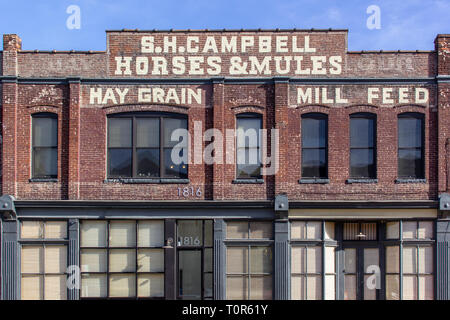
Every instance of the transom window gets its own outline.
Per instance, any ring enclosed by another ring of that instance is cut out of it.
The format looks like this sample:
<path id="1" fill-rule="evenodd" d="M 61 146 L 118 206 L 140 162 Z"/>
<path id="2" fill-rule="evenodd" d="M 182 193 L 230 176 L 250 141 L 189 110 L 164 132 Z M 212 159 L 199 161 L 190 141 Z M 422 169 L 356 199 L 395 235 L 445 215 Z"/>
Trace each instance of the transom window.
<path id="1" fill-rule="evenodd" d="M 183 115 L 152 113 L 140 113 L 136 114 L 124 114 L 109 116 L 108 121 L 108 177 L 113 178 L 127 177 L 138 178 L 181 178 L 186 179 L 188 176 L 187 153 L 188 144 L 186 132 L 173 132 L 178 129 L 187 129 L 187 118 Z"/>
<path id="2" fill-rule="evenodd" d="M 302 178 L 327 178 L 327 137 L 328 133 L 327 122 L 327 115 L 318 113 L 310 113 L 302 115 L 301 129 L 302 133 Z"/>
<path id="3" fill-rule="evenodd" d="M 237 115 L 237 166 L 237 179 L 251 179 L 260 178 L 261 176 L 260 134 L 260 130 L 262 126 L 262 117 L 258 114 L 246 113 Z"/>
<path id="4" fill-rule="evenodd" d="M 401 178 L 407 178 L 424 179 L 424 174 L 424 115 L 419 113 L 403 113 L 398 116 L 398 176 Z"/>
<path id="5" fill-rule="evenodd" d="M 365 178 L 374 179 L 376 176 L 376 115 L 368 113 L 358 113 L 350 115 L 350 174 L 351 178 Z"/>
<path id="6" fill-rule="evenodd" d="M 32 178 L 57 178 L 58 138 L 57 139 L 58 129 L 57 114 L 47 113 L 40 113 L 32 115 Z"/>

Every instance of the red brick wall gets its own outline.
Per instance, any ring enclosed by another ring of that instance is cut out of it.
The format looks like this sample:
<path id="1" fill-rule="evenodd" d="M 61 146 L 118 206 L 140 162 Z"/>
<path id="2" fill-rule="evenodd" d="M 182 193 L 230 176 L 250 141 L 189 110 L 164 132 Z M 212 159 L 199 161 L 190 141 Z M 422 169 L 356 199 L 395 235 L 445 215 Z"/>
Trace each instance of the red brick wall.
<path id="1" fill-rule="evenodd" d="M 339 85 L 349 102 L 345 104 L 299 105 L 296 100 L 296 89 L 301 85 L 276 78 L 274 83 L 268 82 L 241 84 L 224 82 L 218 79 L 211 84 L 200 85 L 154 84 L 88 84 L 74 80 L 67 84 L 44 84 L 4 83 L 0 87 L 2 111 L 1 117 L 3 144 L 1 149 L 2 173 L 2 193 L 14 195 L 17 199 L 85 199 L 160 200 L 231 199 L 252 200 L 273 199 L 276 194 L 287 193 L 290 200 L 420 200 L 437 199 L 438 193 L 449 191 L 447 171 L 450 167 L 448 118 L 450 120 L 450 85 L 446 83 L 434 84 L 351 84 Z M 267 129 L 278 128 L 280 135 L 280 169 L 276 176 L 265 176 L 263 184 L 232 184 L 237 171 L 234 164 L 190 164 L 189 169 L 189 184 L 125 184 L 106 181 L 106 116 L 113 113 L 140 110 L 167 111 L 188 114 L 190 134 L 194 138 L 194 121 L 201 121 L 203 131 L 215 127 L 225 133 L 225 129 L 235 129 L 236 115 L 245 112 L 255 112 L 262 115 L 263 127 Z M 106 53 L 42 53 L 20 52 L 17 38 L 5 36 L 5 52 L 1 55 L 4 75 L 27 77 L 70 77 L 100 78 L 113 76 L 110 69 L 111 60 Z M 343 74 L 334 77 L 382 78 L 434 77 L 437 73 L 448 76 L 450 68 L 447 37 L 437 37 L 437 52 L 379 53 L 347 53 L 343 62 Z M 363 111 L 377 114 L 377 184 L 346 184 L 349 168 L 349 114 Z M 308 112 L 323 112 L 329 115 L 329 184 L 298 184 L 301 174 L 301 115 Z M 403 112 L 419 112 L 425 114 L 425 149 L 426 183 L 396 184 L 397 172 L 397 115 Z M 31 171 L 31 115 L 42 110 L 58 114 L 59 138 L 58 159 L 58 182 L 29 182 Z M 103 105 L 89 104 L 89 88 L 142 87 L 201 88 L 203 94 L 201 104 L 179 105 L 139 104 L 134 91 L 128 95 L 126 103 L 119 105 Z M 375 104 L 368 106 L 366 92 L 368 87 L 426 87 L 431 91 L 428 105 Z M 108 50 L 119 52 L 135 50 L 136 38 L 128 33 L 108 33 L 110 46 Z M 346 51 L 346 32 L 320 34 L 327 44 L 322 50 Z M 178 197 L 178 188 L 188 187 L 201 188 L 201 197 Z M 307 87 L 326 87 L 333 91 L 336 85 L 311 85 Z M 126 42 L 119 45 L 113 38 L 118 37 Z"/>

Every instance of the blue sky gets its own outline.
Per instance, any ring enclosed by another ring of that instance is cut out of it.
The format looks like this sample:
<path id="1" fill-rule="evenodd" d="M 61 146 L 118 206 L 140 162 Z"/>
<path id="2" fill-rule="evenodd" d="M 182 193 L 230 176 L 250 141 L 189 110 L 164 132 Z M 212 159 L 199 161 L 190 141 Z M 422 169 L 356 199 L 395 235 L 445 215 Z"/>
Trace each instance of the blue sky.
<path id="1" fill-rule="evenodd" d="M 72 50 L 106 50 L 106 29 L 159 29 L 272 28 L 349 28 L 349 50 L 434 50 L 434 37 L 439 33 L 450 33 L 450 0 L 219 0 L 126 0 L 14 0 L 0 0 L 0 34 L 17 33 L 22 39 L 24 50 Z M 66 26 L 66 21 L 70 15 L 65 12 L 70 5 L 79 5 L 81 12 L 81 29 L 69 30 Z M 370 5 L 378 5 L 381 10 L 381 28 L 371 30 L 365 25 L 369 15 L 365 12 Z"/>

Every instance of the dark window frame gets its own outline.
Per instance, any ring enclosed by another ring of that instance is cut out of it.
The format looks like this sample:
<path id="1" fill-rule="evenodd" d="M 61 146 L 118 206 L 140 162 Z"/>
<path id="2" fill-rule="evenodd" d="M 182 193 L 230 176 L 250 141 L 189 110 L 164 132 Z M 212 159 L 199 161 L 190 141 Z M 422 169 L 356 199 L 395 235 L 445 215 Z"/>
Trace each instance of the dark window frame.
<path id="1" fill-rule="evenodd" d="M 301 120 L 302 124 L 301 129 L 301 141 L 302 145 L 301 150 L 302 154 L 301 173 L 302 178 L 307 179 L 328 179 L 328 115 L 323 113 L 314 112 L 312 113 L 306 113 L 301 116 Z M 325 147 L 321 147 L 317 148 L 313 147 L 305 147 L 303 141 L 303 119 L 307 119 L 324 120 L 325 122 Z M 305 148 L 307 150 L 325 150 L 325 176 L 315 176 L 313 177 L 309 176 L 305 176 L 303 171 L 304 165 L 303 166 L 304 157 L 303 157 Z"/>
<path id="2" fill-rule="evenodd" d="M 236 181 L 243 180 L 253 180 L 262 179 L 261 169 L 262 165 L 261 158 L 262 160 L 261 139 L 260 132 L 258 132 L 258 144 L 257 148 L 258 152 L 258 159 L 261 163 L 260 164 L 259 174 L 256 176 L 239 176 L 238 157 L 238 147 L 237 140 L 238 142 L 237 130 L 236 133 L 236 139 L 235 137 L 236 145 L 235 155 L 236 169 Z M 247 112 L 245 113 L 241 113 L 236 115 L 236 124 L 235 128 L 238 129 L 238 123 L 239 119 L 256 119 L 260 121 L 260 131 L 263 127 L 263 118 L 262 114 L 251 112 Z M 251 149 L 245 145 L 244 149 L 246 150 Z"/>
<path id="3" fill-rule="evenodd" d="M 349 177 L 352 179 L 377 179 L 377 120 L 377 115 L 373 113 L 365 112 L 360 112 L 356 113 L 350 114 L 349 132 Z M 352 147 L 351 123 L 351 120 L 357 118 L 369 119 L 373 121 L 373 147 Z M 358 176 L 352 174 L 351 157 L 352 150 L 373 150 L 373 155 L 374 171 L 372 176 Z"/>
<path id="4" fill-rule="evenodd" d="M 413 112 L 406 112 L 398 114 L 397 119 L 397 161 L 398 169 L 397 167 L 398 178 L 403 179 L 425 179 L 425 116 L 423 113 Z M 399 142 L 400 144 L 399 120 L 402 118 L 412 118 L 417 119 L 421 121 L 421 148 L 415 147 L 400 147 Z M 401 150 L 418 150 L 419 148 L 421 151 L 421 176 L 406 176 L 400 175 L 400 159 L 399 155 Z"/>
<path id="5" fill-rule="evenodd" d="M 107 178 L 110 179 L 129 178 L 134 179 L 158 179 L 162 178 L 167 179 L 187 179 L 189 176 L 189 165 L 186 163 L 186 174 L 184 178 L 182 175 L 176 176 L 165 175 L 164 150 L 168 148 L 164 146 L 164 119 L 182 119 L 186 121 L 186 129 L 189 131 L 188 116 L 184 114 L 165 112 L 125 112 L 127 113 L 112 114 L 107 116 L 107 133 L 106 137 L 107 141 Z M 137 147 L 137 118 L 146 119 L 159 119 L 159 175 L 156 177 L 142 177 L 137 174 L 138 165 L 137 164 L 137 149 L 143 149 Z M 132 140 L 131 147 L 127 148 L 119 147 L 109 147 L 109 119 L 116 119 L 118 118 L 124 118 L 131 119 L 132 122 L 131 127 L 131 136 Z M 131 149 L 131 176 L 121 175 L 110 175 L 110 149 Z"/>
<path id="6" fill-rule="evenodd" d="M 32 179 L 58 179 L 58 174 L 59 154 L 58 156 L 59 142 L 58 136 L 59 130 L 58 115 L 54 113 L 48 112 L 38 112 L 40 113 L 35 113 L 31 115 L 31 156 L 31 175 Z M 56 146 L 43 147 L 41 146 L 35 146 L 34 141 L 34 118 L 48 118 L 56 120 Z M 35 161 L 36 157 L 35 153 L 37 148 L 56 149 L 56 175 L 36 175 L 35 171 Z"/>

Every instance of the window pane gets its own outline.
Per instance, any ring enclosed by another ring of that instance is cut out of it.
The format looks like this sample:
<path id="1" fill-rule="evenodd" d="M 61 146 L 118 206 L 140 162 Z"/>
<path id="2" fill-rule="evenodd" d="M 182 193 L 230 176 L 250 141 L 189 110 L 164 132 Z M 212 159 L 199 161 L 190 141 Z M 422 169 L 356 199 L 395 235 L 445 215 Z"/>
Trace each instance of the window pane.
<path id="1" fill-rule="evenodd" d="M 272 237 L 272 223 L 270 222 L 250 222 L 250 239 L 271 239 Z"/>
<path id="2" fill-rule="evenodd" d="M 374 277 L 371 275 L 365 275 L 364 278 L 364 300 L 376 300 L 376 286 L 375 288 L 376 281 L 375 277 Z M 369 289 L 369 285 L 370 283 L 370 287 Z M 370 277 L 370 281 L 369 279 Z"/>
<path id="3" fill-rule="evenodd" d="M 21 299 L 24 300 L 39 300 L 43 299 L 43 276 L 22 276 L 21 281 Z"/>
<path id="4" fill-rule="evenodd" d="M 344 249 L 345 268 L 345 272 L 348 273 L 356 273 L 356 249 L 352 248 L 348 248 Z"/>
<path id="5" fill-rule="evenodd" d="M 292 247 L 291 252 L 291 272 L 294 273 L 305 273 L 305 252 L 306 248 L 304 247 Z"/>
<path id="6" fill-rule="evenodd" d="M 164 274 L 138 274 L 138 297 L 164 297 Z"/>
<path id="7" fill-rule="evenodd" d="M 227 300 L 244 300 L 248 298 L 248 277 L 246 276 L 228 276 L 227 279 L 226 289 L 227 293 Z"/>
<path id="8" fill-rule="evenodd" d="M 328 240 L 335 240 L 335 223 L 333 222 L 325 222 L 325 239 Z"/>
<path id="9" fill-rule="evenodd" d="M 183 135 L 174 141 L 172 141 L 172 133 L 177 129 L 187 129 L 187 119 L 165 118 L 163 119 L 164 125 L 164 147 L 172 147 L 176 145 L 180 142 L 183 141 L 182 147 L 187 145 L 187 131 L 185 131 L 184 135 Z"/>
<path id="10" fill-rule="evenodd" d="M 257 165 L 237 164 L 237 178 L 243 179 L 250 178 L 248 179 L 255 178 L 260 178 L 261 176 L 261 167 L 262 166 L 258 165 Z"/>
<path id="11" fill-rule="evenodd" d="M 207 272 L 213 272 L 213 249 L 204 249 L 204 270 L 202 271 Z"/>
<path id="12" fill-rule="evenodd" d="M 184 153 L 186 150 L 182 148 L 177 148 L 169 149 L 165 148 L 164 151 L 164 172 L 165 176 L 172 177 L 177 177 L 181 178 L 186 179 L 188 178 L 187 171 L 188 166 L 187 163 L 187 159 L 188 158 L 184 159 Z M 175 164 L 176 161 L 179 164 Z"/>
<path id="13" fill-rule="evenodd" d="M 159 136 L 160 132 L 159 123 L 159 118 L 136 118 L 137 132 L 137 143 L 136 147 L 141 148 L 159 148 L 159 144 L 160 140 Z"/>
<path id="14" fill-rule="evenodd" d="M 403 273 L 417 273 L 417 248 L 415 247 L 403 247 Z"/>
<path id="15" fill-rule="evenodd" d="M 356 300 L 356 285 L 357 287 L 356 280 L 356 276 L 354 275 L 345 275 L 344 278 L 344 287 L 345 285 L 344 294 L 344 300 Z"/>
<path id="16" fill-rule="evenodd" d="M 419 273 L 433 273 L 433 248 L 430 246 L 426 247 L 419 247 L 419 258 L 418 256 L 419 261 L 418 263 Z"/>
<path id="17" fill-rule="evenodd" d="M 33 127 L 33 133 L 32 131 L 33 141 L 33 147 L 57 147 L 57 118 L 33 117 L 32 123 Z"/>
<path id="18" fill-rule="evenodd" d="M 434 283 L 433 276 L 431 275 L 427 275 L 425 276 L 419 276 L 419 299 L 422 300 L 433 300 L 434 298 Z"/>
<path id="19" fill-rule="evenodd" d="M 322 226 L 322 222 L 314 221 L 308 221 L 306 224 L 306 239 L 320 239 L 322 238 L 321 234 Z"/>
<path id="20" fill-rule="evenodd" d="M 373 149 L 351 149 L 350 154 L 350 173 L 351 177 L 364 178 L 375 178 L 375 165 L 374 154 Z"/>
<path id="21" fill-rule="evenodd" d="M 344 231 L 343 240 L 358 240 L 358 238 L 357 236 L 359 232 L 359 224 L 357 223 L 344 223 Z"/>
<path id="22" fill-rule="evenodd" d="M 403 235 L 403 239 L 416 239 L 417 235 L 416 236 L 417 230 L 417 222 L 415 221 L 404 221 L 403 223 L 402 221 Z"/>
<path id="23" fill-rule="evenodd" d="M 389 273 L 399 273 L 399 247 L 397 246 L 389 246 L 387 247 L 386 248 L 386 272 Z"/>
<path id="24" fill-rule="evenodd" d="M 374 120 L 365 118 L 351 118 L 350 127 L 350 133 L 351 135 L 350 139 L 352 148 L 365 148 L 374 147 Z"/>
<path id="25" fill-rule="evenodd" d="M 237 147 L 240 148 L 246 147 L 247 148 L 255 148 L 259 146 L 259 137 L 261 126 L 261 122 L 260 118 L 237 118 Z"/>
<path id="26" fill-rule="evenodd" d="M 107 266 L 107 251 L 99 249 L 82 249 L 81 252 L 81 272 L 106 272 Z"/>
<path id="27" fill-rule="evenodd" d="M 204 224 L 205 235 L 204 244 L 206 246 L 212 246 L 213 244 L 213 221 L 211 220 L 207 220 L 203 222 L 205 223 Z"/>
<path id="28" fill-rule="evenodd" d="M 21 252 L 21 273 L 42 273 L 43 271 L 42 267 L 43 257 L 43 246 L 35 246 L 31 245 L 27 246 L 23 245 Z"/>
<path id="29" fill-rule="evenodd" d="M 227 274 L 242 274 L 248 272 L 248 247 L 227 247 Z"/>
<path id="30" fill-rule="evenodd" d="M 305 277 L 296 275 L 297 276 L 291 276 L 291 299 L 294 300 L 303 300 L 304 298 L 304 291 L 305 287 L 304 286 Z"/>
<path id="31" fill-rule="evenodd" d="M 128 118 L 108 118 L 108 147 L 121 148 L 132 148 L 132 119 Z"/>
<path id="32" fill-rule="evenodd" d="M 81 223 L 81 247 L 105 247 L 107 242 L 106 235 L 107 221 L 86 221 L 86 220 Z"/>
<path id="33" fill-rule="evenodd" d="M 249 226 L 247 221 L 243 222 L 239 221 L 228 221 L 227 224 L 227 239 L 248 239 L 249 237 L 249 229 L 248 231 Z"/>
<path id="34" fill-rule="evenodd" d="M 399 148 L 422 147 L 422 119 L 412 118 L 405 118 L 399 117 L 398 122 L 398 142 Z"/>
<path id="35" fill-rule="evenodd" d="M 184 221 L 178 221 L 177 225 L 178 241 L 178 245 L 185 246 L 201 246 L 203 243 L 203 220 L 186 220 Z"/>
<path id="36" fill-rule="evenodd" d="M 403 287 L 402 292 L 403 296 L 403 300 L 417 300 L 417 276 L 413 275 L 404 275 L 403 278 Z"/>
<path id="37" fill-rule="evenodd" d="M 251 277 L 250 278 L 250 299 L 253 300 L 271 300 L 272 298 L 272 276 L 253 276 Z"/>
<path id="38" fill-rule="evenodd" d="M 46 275 L 45 278 L 45 300 L 66 300 L 67 298 L 67 293 L 66 276 L 64 275 Z"/>
<path id="39" fill-rule="evenodd" d="M 302 149 L 302 177 L 320 177 L 325 178 L 327 175 L 326 168 L 327 170 L 326 161 L 326 153 L 325 149 Z"/>
<path id="40" fill-rule="evenodd" d="M 89 274 L 91 275 L 83 274 L 81 280 L 82 288 L 81 293 L 81 297 L 87 297 L 96 298 L 100 297 L 104 298 L 107 294 L 107 284 L 106 275 L 102 274 Z"/>
<path id="41" fill-rule="evenodd" d="M 306 272 L 309 273 L 320 273 L 322 270 L 322 247 L 307 247 L 306 250 L 306 260 L 307 258 L 306 267 Z"/>
<path id="42" fill-rule="evenodd" d="M 386 299 L 389 300 L 399 300 L 400 298 L 400 294 L 399 285 L 400 287 L 399 280 L 399 275 L 386 275 Z"/>
<path id="43" fill-rule="evenodd" d="M 307 300 L 321 300 L 322 298 L 322 277 L 320 276 L 314 276 L 308 275 L 306 279 L 307 293 Z"/>
<path id="44" fill-rule="evenodd" d="M 376 240 L 377 238 L 377 224 L 375 223 L 361 223 L 361 232 L 366 236 L 362 239 L 367 240 Z"/>
<path id="45" fill-rule="evenodd" d="M 109 272 L 136 272 L 136 251 L 133 249 L 115 249 L 110 251 L 109 256 Z"/>
<path id="46" fill-rule="evenodd" d="M 123 274 L 113 274 L 109 276 L 109 283 L 110 289 L 109 293 L 110 297 L 130 297 L 135 296 L 136 282 L 135 275 Z"/>
<path id="47" fill-rule="evenodd" d="M 57 177 L 57 148 L 35 147 L 33 151 L 33 177 Z"/>
<path id="48" fill-rule="evenodd" d="M 399 149 L 398 152 L 399 160 L 398 164 L 399 170 L 399 177 L 405 177 L 422 178 L 424 177 L 423 168 L 423 164 L 422 151 L 414 149 Z"/>
<path id="49" fill-rule="evenodd" d="M 163 249 L 140 249 L 138 252 L 138 272 L 164 272 L 164 253 Z"/>
<path id="50" fill-rule="evenodd" d="M 59 246 L 49 245 L 45 247 L 45 273 L 65 273 L 67 265 L 67 246 Z"/>
<path id="51" fill-rule="evenodd" d="M 42 221 L 22 221 L 21 226 L 21 238 L 28 239 L 35 239 L 42 238 L 43 229 L 43 225 Z"/>
<path id="52" fill-rule="evenodd" d="M 326 119 L 302 118 L 302 148 L 315 148 L 326 147 Z"/>
<path id="53" fill-rule="evenodd" d="M 335 277 L 336 279 L 335 275 L 326 275 L 325 278 L 325 300 L 335 300 L 335 284 L 336 282 Z"/>
<path id="54" fill-rule="evenodd" d="M 49 221 L 45 222 L 45 238 L 48 239 L 66 239 L 67 237 L 67 222 L 63 221 Z"/>
<path id="55" fill-rule="evenodd" d="M 160 177 L 160 153 L 159 149 L 136 149 L 137 165 L 137 177 Z"/>
<path id="56" fill-rule="evenodd" d="M 132 149 L 108 149 L 109 165 L 109 176 L 114 176 L 131 177 L 132 173 Z"/>
<path id="57" fill-rule="evenodd" d="M 211 273 L 208 273 L 204 274 L 204 297 L 207 298 L 212 298 L 213 296 L 213 274 Z"/>
<path id="58" fill-rule="evenodd" d="M 136 246 L 136 225 L 135 221 L 111 221 L 110 224 L 109 247 L 132 247 Z"/>
<path id="59" fill-rule="evenodd" d="M 237 156 L 236 161 L 238 165 L 259 166 L 261 165 L 260 158 L 260 152 L 259 148 L 255 147 L 251 147 L 253 148 L 237 148 Z"/>
<path id="60" fill-rule="evenodd" d="M 418 234 L 418 239 L 433 239 L 433 222 L 431 221 L 419 221 Z"/>
<path id="61" fill-rule="evenodd" d="M 306 239 L 305 228 L 306 230 L 306 222 L 302 221 L 295 221 L 291 222 L 291 239 Z"/>
<path id="62" fill-rule="evenodd" d="M 250 252 L 251 253 L 250 258 L 250 273 L 254 274 L 271 273 L 272 271 L 272 251 L 270 247 L 251 247 Z"/>
<path id="63" fill-rule="evenodd" d="M 379 262 L 379 252 L 378 248 L 364 248 L 364 273 L 371 273 L 367 271 L 370 266 L 375 266 L 379 267 L 380 263 Z"/>
<path id="64" fill-rule="evenodd" d="M 399 222 L 387 222 L 386 225 L 386 238 L 389 239 L 399 239 Z"/>
<path id="65" fill-rule="evenodd" d="M 159 220 L 155 221 L 138 221 L 138 247 L 160 247 L 164 245 L 164 221 Z"/>
<path id="66" fill-rule="evenodd" d="M 325 247 L 325 272 L 328 273 L 335 273 L 335 249 L 337 248 L 333 247 Z"/>

